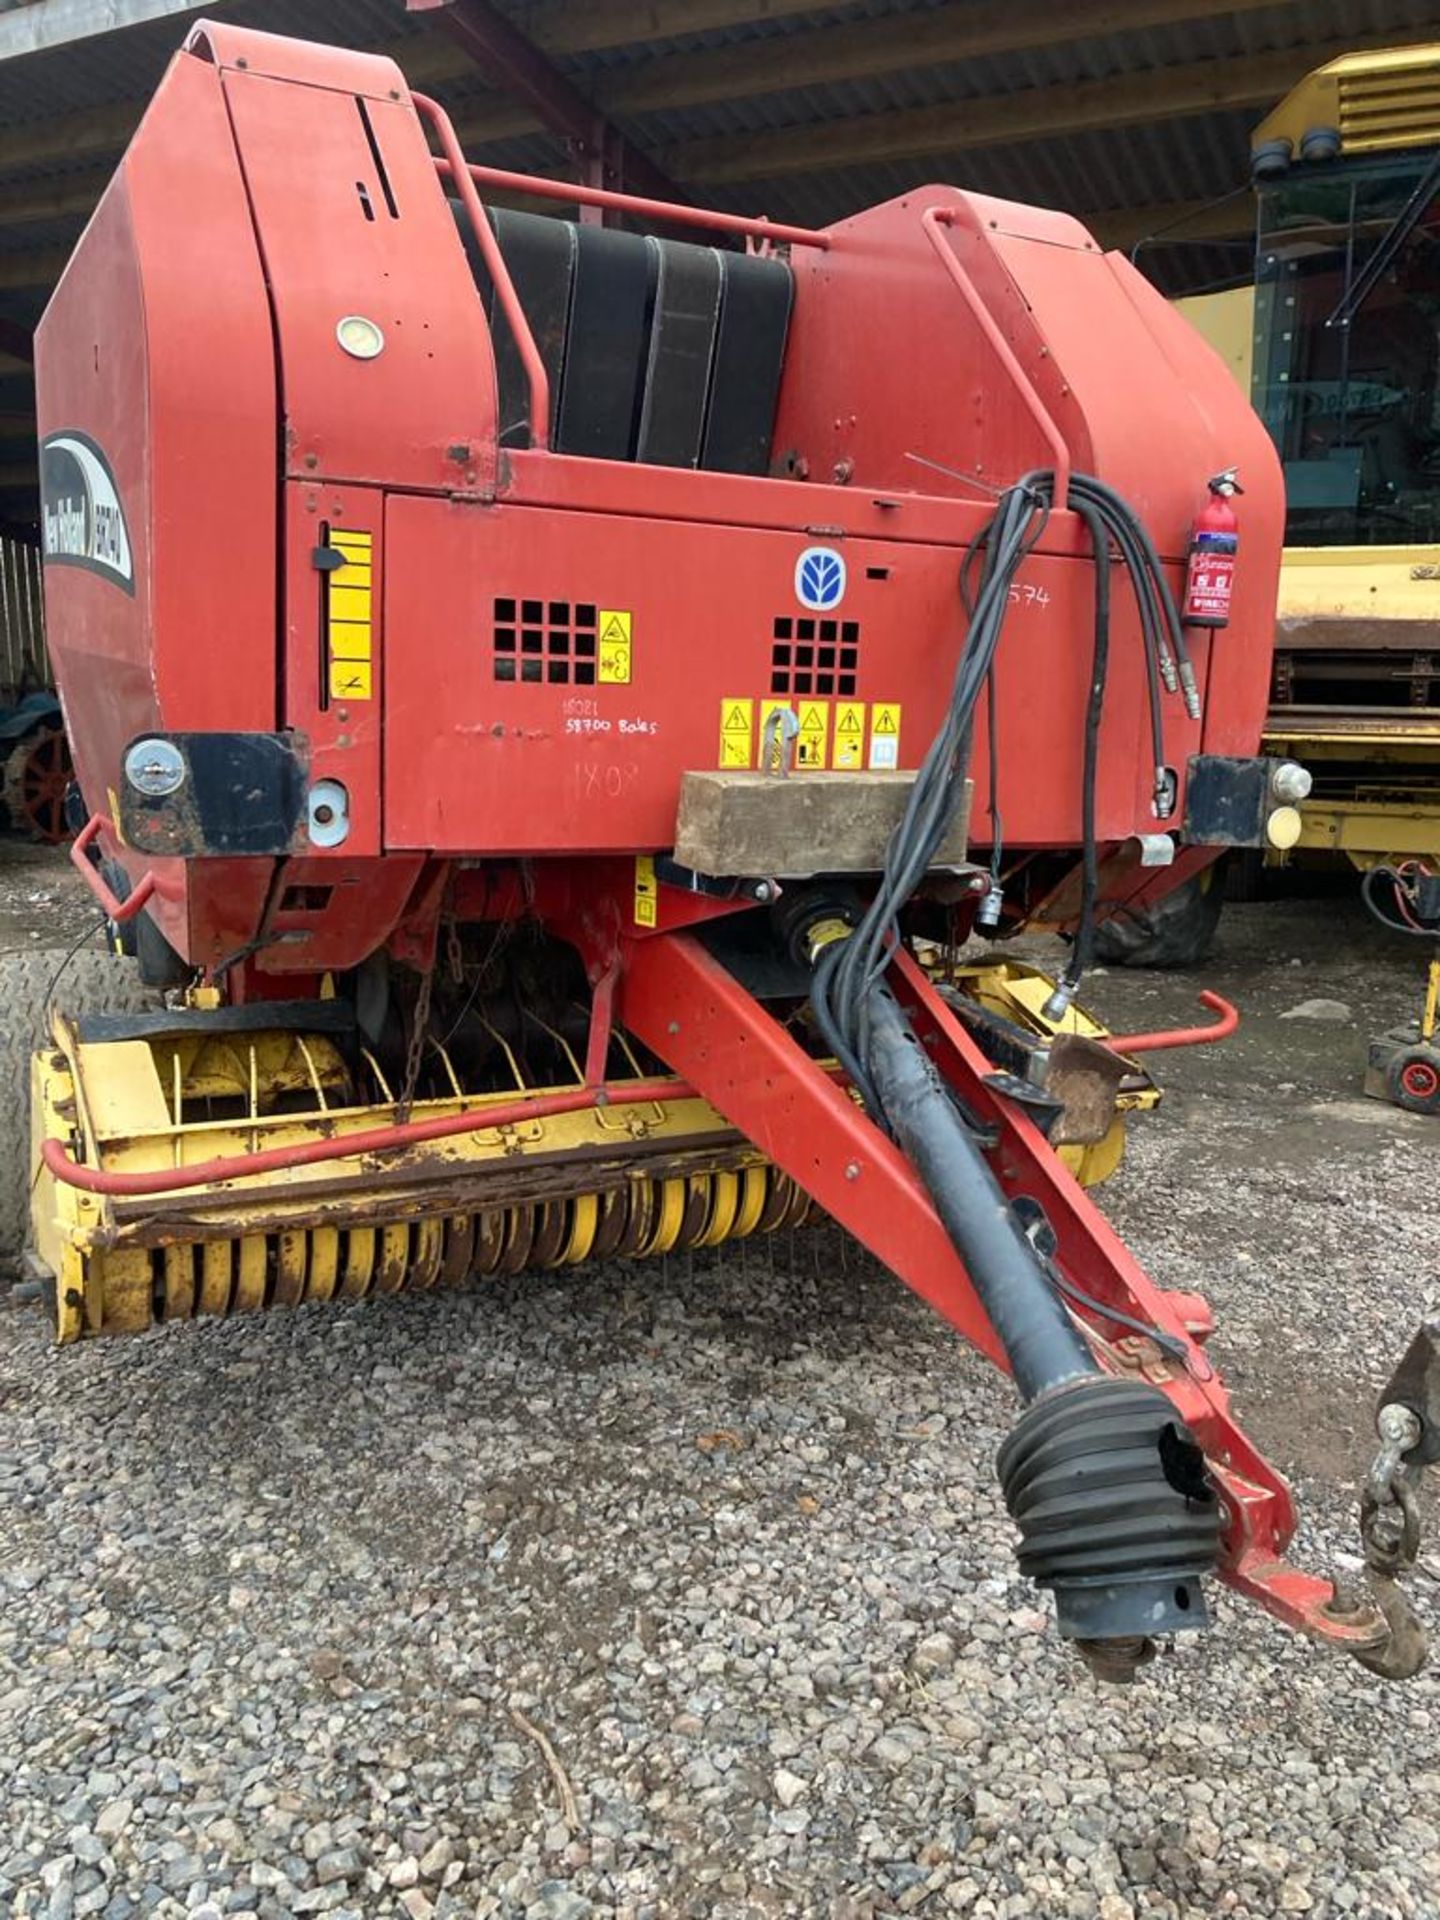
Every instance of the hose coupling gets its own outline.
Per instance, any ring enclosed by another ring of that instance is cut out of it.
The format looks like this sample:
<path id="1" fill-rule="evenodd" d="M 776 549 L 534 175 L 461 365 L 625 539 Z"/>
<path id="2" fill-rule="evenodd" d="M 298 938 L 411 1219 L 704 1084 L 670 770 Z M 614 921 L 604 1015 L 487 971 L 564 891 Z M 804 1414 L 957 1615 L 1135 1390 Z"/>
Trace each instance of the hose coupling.
<path id="1" fill-rule="evenodd" d="M 1193 665 L 1189 659 L 1183 659 L 1179 665 L 1179 678 L 1183 689 L 1185 710 L 1190 719 L 1199 720 L 1201 716 L 1201 706 L 1196 678 Z"/>
<path id="2" fill-rule="evenodd" d="M 1078 982 L 1062 976 L 1056 983 L 1042 1010 L 1043 1018 L 1052 1025 L 1058 1026 L 1068 1012 L 1078 990 Z"/>

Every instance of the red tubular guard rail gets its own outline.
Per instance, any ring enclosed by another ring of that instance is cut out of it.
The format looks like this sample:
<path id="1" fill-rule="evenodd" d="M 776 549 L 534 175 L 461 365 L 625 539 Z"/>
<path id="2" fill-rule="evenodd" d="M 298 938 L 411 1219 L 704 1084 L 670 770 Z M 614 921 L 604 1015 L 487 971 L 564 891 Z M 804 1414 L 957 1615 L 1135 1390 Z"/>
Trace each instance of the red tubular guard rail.
<path id="1" fill-rule="evenodd" d="M 584 205 L 624 212 L 643 219 L 763 239 L 778 244 L 807 246 L 826 251 L 831 243 L 825 232 L 768 220 L 763 217 L 732 214 L 717 209 L 701 208 L 476 164 L 467 164 L 466 170 L 473 182 L 500 192 L 509 192 L 576 205 Z M 436 167 L 443 175 L 453 172 L 449 160 L 436 158 Z"/>
<path id="2" fill-rule="evenodd" d="M 184 1167 L 127 1172 L 90 1167 L 74 1159 L 58 1139 L 48 1138 L 41 1147 L 44 1165 L 57 1180 L 88 1192 L 114 1196 L 155 1195 L 367 1154 L 394 1151 L 427 1142 L 553 1116 L 604 1107 L 673 1102 L 695 1097 L 694 1089 L 686 1083 L 668 1078 L 629 1082 L 613 1087 L 583 1087 L 356 1133 L 216 1159 Z"/>
<path id="3" fill-rule="evenodd" d="M 90 848 L 99 836 L 111 823 L 106 815 L 97 813 L 91 817 L 71 845 L 69 856 L 109 919 L 120 925 L 135 918 L 156 891 L 155 873 L 147 871 L 123 902 L 116 896 L 88 856 Z"/>
<path id="4" fill-rule="evenodd" d="M 436 100 L 412 91 L 410 99 L 435 132 L 445 155 L 443 163 L 453 180 L 522 361 L 529 390 L 529 431 L 531 448 L 546 450 L 549 445 L 549 383 L 546 369 L 497 240 L 489 224 L 450 118 Z"/>
<path id="5" fill-rule="evenodd" d="M 1066 509 L 1072 464 L 1067 441 L 1011 346 L 981 298 L 970 277 L 941 229 L 956 224 L 952 208 L 931 206 L 921 214 L 921 224 L 939 260 L 958 289 L 978 327 L 998 357 L 1049 448 L 1054 466 L 1054 509 Z"/>
<path id="6" fill-rule="evenodd" d="M 1105 1043 L 1111 1050 L 1124 1055 L 1217 1042 L 1229 1037 L 1237 1030 L 1240 1020 L 1238 1009 L 1221 995 L 1207 989 L 1201 991 L 1198 998 L 1201 1005 L 1219 1016 L 1216 1021 L 1206 1026 L 1183 1027 L 1128 1035 L 1109 1035 Z"/>

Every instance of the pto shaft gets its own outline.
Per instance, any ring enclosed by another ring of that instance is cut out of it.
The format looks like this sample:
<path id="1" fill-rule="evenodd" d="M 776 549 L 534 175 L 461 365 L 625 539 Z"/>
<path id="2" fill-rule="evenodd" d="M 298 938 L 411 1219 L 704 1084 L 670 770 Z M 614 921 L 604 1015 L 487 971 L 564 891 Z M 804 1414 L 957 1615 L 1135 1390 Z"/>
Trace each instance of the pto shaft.
<path id="1" fill-rule="evenodd" d="M 1200 1577 L 1214 1569 L 1219 1545 L 1219 1510 L 1200 1452 L 1164 1394 L 1150 1383 L 1104 1373 L 1017 1219 L 970 1129 L 895 999 L 884 985 L 871 989 L 866 1002 L 866 1068 L 891 1129 L 920 1176 L 1006 1352 L 1026 1411 L 1002 1448 L 997 1464 L 1008 1507 L 1021 1530 L 1020 1565 L 1029 1578 L 1054 1590 L 1059 1630 L 1079 1642 L 1105 1677 L 1128 1679 L 1150 1646 L 1150 1636 L 1208 1624 Z"/>

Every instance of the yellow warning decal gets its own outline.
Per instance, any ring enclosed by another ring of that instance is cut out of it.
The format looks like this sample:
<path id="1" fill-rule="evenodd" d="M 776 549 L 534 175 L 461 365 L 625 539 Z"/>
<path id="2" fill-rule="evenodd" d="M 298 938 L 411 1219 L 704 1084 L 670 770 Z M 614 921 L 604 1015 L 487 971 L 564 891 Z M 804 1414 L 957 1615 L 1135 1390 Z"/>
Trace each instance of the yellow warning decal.
<path id="1" fill-rule="evenodd" d="M 364 530 L 330 529 L 329 543 L 342 557 L 341 564 L 327 576 L 326 610 L 329 696 L 332 700 L 369 700 L 372 696 L 372 631 L 373 534 Z"/>
<path id="2" fill-rule="evenodd" d="M 810 770 L 824 769 L 826 764 L 829 721 L 829 706 L 827 702 L 804 700 L 799 703 L 796 765 L 800 768 Z"/>
<path id="3" fill-rule="evenodd" d="M 634 897 L 633 916 L 636 924 L 653 928 L 657 924 L 658 890 L 653 856 L 642 855 L 635 858 Z"/>
<path id="4" fill-rule="evenodd" d="M 871 705 L 869 764 L 870 770 L 892 770 L 898 768 L 901 718 L 901 705 L 897 703 L 876 702 Z"/>
<path id="5" fill-rule="evenodd" d="M 845 701 L 837 704 L 835 711 L 835 736 L 833 766 L 836 770 L 859 770 L 863 764 L 863 743 L 865 727 L 865 708 L 862 702 Z"/>
<path id="6" fill-rule="evenodd" d="M 763 770 L 777 770 L 785 763 L 794 764 L 794 746 L 787 756 L 785 750 L 786 729 L 782 721 L 771 726 L 772 715 L 795 712 L 792 703 L 785 699 L 766 698 L 761 700 L 760 715 L 760 764 Z"/>
<path id="7" fill-rule="evenodd" d="M 627 684 L 631 681 L 632 613 L 628 610 L 599 609 L 597 619 L 599 641 L 598 664 L 598 682 L 612 684 Z"/>
<path id="8" fill-rule="evenodd" d="M 750 768 L 753 760 L 753 725 L 754 703 L 750 698 L 727 698 L 720 702 L 720 732 L 719 765 L 723 768 Z"/>
<path id="9" fill-rule="evenodd" d="M 371 662 L 332 658 L 329 675 L 330 697 L 336 700 L 369 700 L 372 696 Z"/>

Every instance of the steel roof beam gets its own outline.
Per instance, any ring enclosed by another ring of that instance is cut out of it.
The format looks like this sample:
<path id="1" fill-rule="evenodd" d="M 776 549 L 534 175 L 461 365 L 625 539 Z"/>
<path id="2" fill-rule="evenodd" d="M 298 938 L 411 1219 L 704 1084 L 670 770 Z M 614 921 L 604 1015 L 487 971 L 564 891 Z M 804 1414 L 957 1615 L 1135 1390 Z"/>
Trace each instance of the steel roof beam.
<path id="1" fill-rule="evenodd" d="M 405 0 L 409 13 L 432 15 L 470 57 L 507 94 L 526 105 L 550 132 L 565 142 L 587 183 L 622 188 L 650 197 L 683 203 L 689 197 L 679 186 L 610 124 L 549 59 L 486 0 Z"/>

